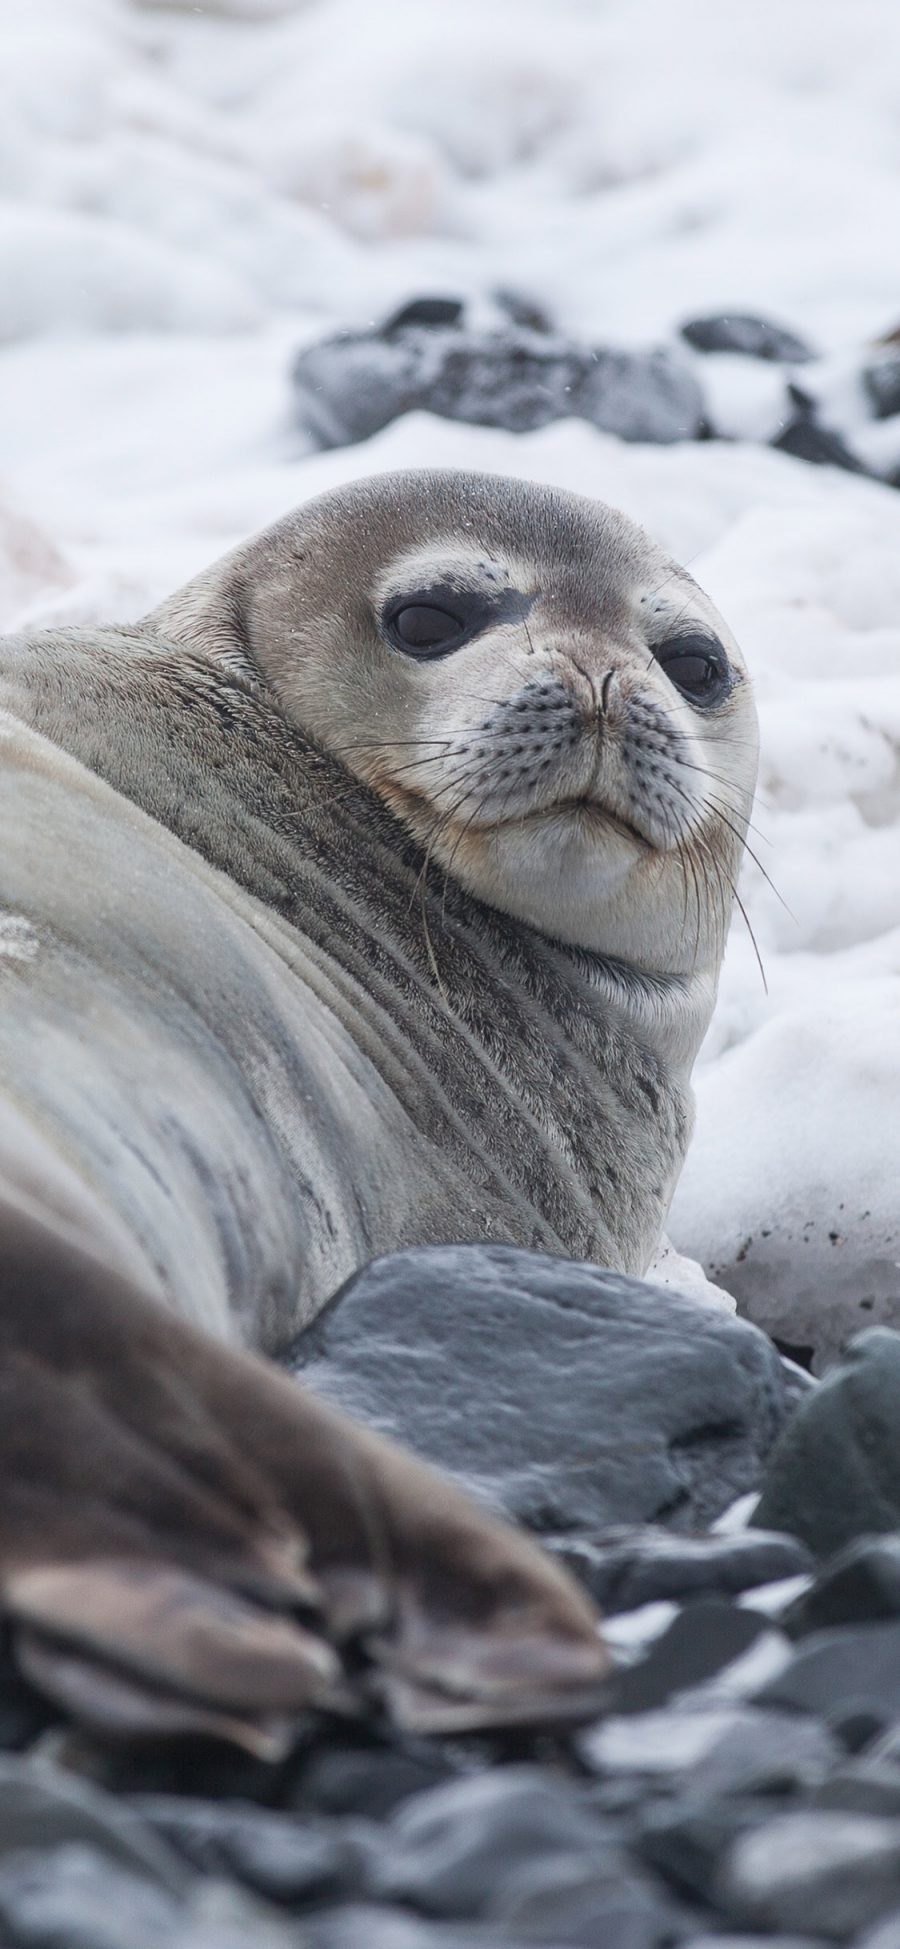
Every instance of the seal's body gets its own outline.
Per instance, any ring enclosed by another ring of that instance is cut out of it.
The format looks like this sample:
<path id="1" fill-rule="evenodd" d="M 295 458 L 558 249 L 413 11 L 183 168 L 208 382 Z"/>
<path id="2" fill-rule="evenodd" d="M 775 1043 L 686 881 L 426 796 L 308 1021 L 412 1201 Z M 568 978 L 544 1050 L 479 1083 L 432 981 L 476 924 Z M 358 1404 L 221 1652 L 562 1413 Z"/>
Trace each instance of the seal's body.
<path id="1" fill-rule="evenodd" d="M 755 772 L 755 721 L 740 656 L 702 592 L 621 515 L 549 490 L 472 475 L 386 476 L 324 497 L 218 564 L 134 628 L 63 631 L 5 640 L 0 659 L 0 1207 L 0 1300 L 7 1252 L 17 1372 L 0 1523 L 0 1577 L 8 1594 L 38 1548 L 54 1558 L 187 1559 L 221 1583 L 221 1553 L 197 1557 L 208 1513 L 160 1491 L 153 1469 L 133 1453 L 131 1418 L 208 1489 L 229 1440 L 254 1453 L 258 1476 L 237 1495 L 258 1575 L 260 1507 L 302 1524 L 324 1601 L 354 1630 L 370 1613 L 379 1524 L 394 1530 L 397 1560 L 452 1559 L 463 1611 L 475 1559 L 485 1608 L 504 1642 L 502 1718 L 522 1686 L 551 1694 L 597 1669 L 584 1607 L 482 1532 L 408 1463 L 381 1460 L 347 1427 L 304 1505 L 283 1429 L 308 1427 L 313 1409 L 222 1349 L 184 1336 L 184 1323 L 268 1352 L 282 1350 L 354 1268 L 374 1255 L 413 1243 L 494 1239 L 643 1272 L 655 1249 L 690 1133 L 690 1067 L 710 1013 Z M 113 1643 L 118 1662 L 158 1656 L 159 1617 L 142 1614 L 123 1652 L 119 1571 L 99 1631 L 96 1588 L 16 1584 L 18 1613 L 61 1640 Z M 112 1462 L 122 1429 L 96 1435 L 108 1503 L 72 1498 L 83 1446 L 87 1396 L 129 1419 L 127 1461 Z M 102 1718 L 112 1695 L 53 1658 L 43 1640 L 31 1675 Z M 413 1722 L 435 1724 L 435 1672 L 462 1669 L 444 1622 L 430 1638 Z M 37 1523 L 22 1442 L 25 1425 L 54 1495 Z M 382 1488 L 380 1514 L 345 1514 L 360 1465 Z M 517 1666 L 523 1587 L 539 1621 Z M 169 1341 L 148 1323 L 160 1299 L 180 1317 Z M 45 1363 L 76 1397 L 50 1411 Z M 338 1572 L 326 1539 L 347 1528 Z M 345 1512 L 323 1529 L 322 1494 Z M 122 1466 L 128 1518 L 112 1510 Z M 480 1663 L 465 1629 L 467 1684 Z M 234 1519 L 234 1454 L 224 1470 Z"/>
<path id="2" fill-rule="evenodd" d="M 428 477 L 349 490 L 252 545 L 137 628 L 8 640 L 0 666 L 0 700 L 23 728 L 6 731 L 2 785 L 17 842 L 0 864 L 4 907 L 20 933 L 6 960 L 1 1069 L 17 1111 L 0 1121 L 15 1168 L 22 1106 L 30 1101 L 56 1174 L 76 1158 L 93 1236 L 121 1236 L 158 1293 L 203 1324 L 276 1350 L 304 1325 L 345 1276 L 371 1256 L 407 1244 L 492 1237 L 641 1273 L 655 1250 L 690 1132 L 689 1068 L 714 995 L 728 881 L 688 877 L 691 826 L 672 848 L 646 773 L 647 829 L 626 829 L 642 760 L 673 772 L 672 805 L 722 841 L 727 874 L 739 842 L 704 798 L 678 695 L 665 705 L 685 748 L 669 755 L 652 685 L 672 687 L 641 645 L 635 694 L 623 699 L 616 733 L 608 689 L 615 658 L 591 581 L 637 575 L 635 613 L 671 590 L 672 568 L 623 519 L 535 488 L 512 489 L 504 523 L 493 483 Z M 484 617 L 470 647 L 414 658 L 358 618 L 361 593 L 435 628 L 434 578 L 450 604 L 499 588 L 499 622 Z M 347 503 L 362 536 L 349 587 L 341 581 Z M 393 501 L 415 506 L 372 541 L 372 494 L 383 529 Z M 473 551 L 467 530 L 482 501 L 489 517 Z M 514 913 L 478 897 L 501 882 Z M 330 565 L 317 545 L 323 509 L 332 540 Z M 607 630 L 624 630 L 606 587 Z M 744 805 L 738 788 L 729 804 L 736 834 Z M 534 529 L 533 503 L 544 520 L 543 561 Z M 686 582 L 678 575 L 673 606 L 683 613 Z M 238 587 L 248 620 L 235 622 Z M 604 716 L 594 695 L 608 681 Z"/>

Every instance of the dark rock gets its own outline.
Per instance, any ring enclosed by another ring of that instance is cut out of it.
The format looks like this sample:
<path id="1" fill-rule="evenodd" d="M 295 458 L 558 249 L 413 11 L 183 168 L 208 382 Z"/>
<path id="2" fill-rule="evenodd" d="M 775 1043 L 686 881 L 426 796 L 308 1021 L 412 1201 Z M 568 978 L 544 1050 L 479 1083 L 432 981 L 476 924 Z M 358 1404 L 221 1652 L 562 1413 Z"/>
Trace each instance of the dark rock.
<path id="1" fill-rule="evenodd" d="M 693 1770 L 684 1775 L 681 1784 L 685 1793 L 702 1793 L 710 1798 L 725 1798 L 731 1795 L 775 1795 L 809 1790 L 825 1780 L 844 1757 L 843 1751 L 826 1727 L 816 1720 L 795 1714 L 757 1709 L 741 1712 L 739 1724 L 722 1735 Z"/>
<path id="2" fill-rule="evenodd" d="M 761 1949 L 760 1937 L 756 1935 L 718 1934 L 693 1935 L 684 1945 L 684 1949 Z M 824 1949 L 824 1939 L 807 1936 L 775 1934 L 767 1932 L 765 1938 L 765 1949 Z"/>
<path id="3" fill-rule="evenodd" d="M 844 1624 L 874 1622 L 900 1616 L 900 1535 L 867 1537 L 849 1546 L 826 1564 L 813 1584 L 786 1611 L 781 1620 L 786 1630 L 797 1635 L 813 1630 Z"/>
<path id="4" fill-rule="evenodd" d="M 41 1848 L 9 1856 L 0 1866 L 0 1928 L 4 1949 L 91 1949 L 248 1949 L 299 1949 L 296 1930 L 234 1887 L 223 1883 L 195 1882 L 183 1902 L 156 1884 L 113 1863 L 101 1851 L 77 1842 L 49 1849 Z"/>
<path id="5" fill-rule="evenodd" d="M 767 1620 L 752 1612 L 716 1599 L 697 1603 L 675 1617 L 641 1661 L 615 1674 L 609 1683 L 609 1709 L 614 1713 L 639 1713 L 655 1709 L 675 1695 L 705 1682 L 744 1654 L 764 1634 L 772 1634 Z"/>
<path id="6" fill-rule="evenodd" d="M 515 324 L 540 333 L 550 333 L 553 329 L 552 320 L 542 306 L 530 297 L 520 292 L 502 289 L 494 293 L 496 302 L 511 320 Z"/>
<path id="7" fill-rule="evenodd" d="M 702 394 L 695 376 L 677 354 L 665 349 L 637 352 L 590 348 L 531 325 L 515 323 L 491 331 L 470 329 L 449 315 L 457 301 L 421 298 L 392 316 L 382 328 L 366 332 L 344 332 L 300 351 L 293 370 L 297 417 L 305 432 L 323 448 L 365 439 L 405 412 L 424 409 L 445 418 L 524 432 L 566 417 L 580 417 L 624 439 L 666 442 L 696 437 L 704 420 Z"/>
<path id="8" fill-rule="evenodd" d="M 681 326 L 681 334 L 688 343 L 701 352 L 732 352 L 766 361 L 796 364 L 811 361 L 816 355 L 808 343 L 789 330 L 757 315 L 728 313 L 710 315 L 691 319 Z"/>
<path id="9" fill-rule="evenodd" d="M 390 1748 L 349 1746 L 330 1739 L 304 1761 L 289 1795 L 292 1807 L 338 1816 L 359 1815 L 381 1820 L 410 1797 L 455 1776 L 458 1770 L 437 1747 L 408 1751 Z"/>
<path id="10" fill-rule="evenodd" d="M 636 353 L 603 348 L 591 352 L 579 384 L 572 389 L 570 413 L 623 440 L 666 444 L 700 437 L 704 424 L 704 401 L 698 382 L 676 355 L 664 349 Z"/>
<path id="11" fill-rule="evenodd" d="M 363 1834 L 335 1826 L 316 1828 L 288 1816 L 237 1803 L 206 1803 L 167 1797 L 145 1797 L 135 1804 L 146 1820 L 191 1866 L 207 1874 L 232 1876 L 268 1899 L 295 1906 L 316 1901 L 347 1900 L 368 1892 L 371 1845 Z"/>
<path id="12" fill-rule="evenodd" d="M 384 338 L 390 338 L 401 332 L 417 327 L 431 328 L 456 326 L 462 322 L 464 307 L 462 300 L 444 297 L 423 297 L 406 302 L 380 326 L 380 335 Z"/>
<path id="13" fill-rule="evenodd" d="M 786 1534 L 752 1529 L 732 1535 L 677 1536 L 662 1528 L 622 1526 L 597 1537 L 571 1542 L 564 1538 L 555 1548 L 606 1613 L 622 1613 L 665 1598 L 682 1603 L 715 1595 L 728 1595 L 802 1573 L 810 1568 L 812 1558 L 801 1541 Z"/>
<path id="14" fill-rule="evenodd" d="M 873 1328 L 854 1338 L 843 1359 L 804 1400 L 791 1425 L 786 1428 L 770 1462 L 756 1519 L 761 1526 L 787 1530 L 803 1539 L 817 1555 L 827 1555 L 864 1534 L 900 1529 L 900 1333 L 888 1328 Z"/>
<path id="15" fill-rule="evenodd" d="M 4 1757 L 0 1761 L 0 1857 L 26 1849 L 54 1850 L 66 1844 L 81 1844 L 110 1862 L 154 1880 L 173 1894 L 182 1891 L 189 1878 L 183 1864 L 132 1807 L 45 1762 Z"/>
<path id="16" fill-rule="evenodd" d="M 295 1949 L 507 1949 L 507 1940 L 499 1940 L 494 1932 L 484 1932 L 467 1925 L 464 1937 L 455 1927 L 432 1923 L 395 1907 L 354 1904 L 330 1910 L 304 1920 L 302 1945 L 298 1942 Z M 247 1944 L 244 1949 L 256 1949 L 255 1944 Z"/>
<path id="17" fill-rule="evenodd" d="M 581 1857 L 560 1856 L 521 1867 L 504 1886 L 502 1899 L 491 1907 L 491 1919 L 503 1925 L 502 1943 L 510 1942 L 509 1930 L 520 1940 L 553 1945 L 553 1949 L 612 1949 L 668 1949 L 696 1928 L 696 1917 L 667 1897 L 661 1886 L 652 1883 L 624 1853 L 599 1869 Z"/>
<path id="18" fill-rule="evenodd" d="M 864 1759 L 853 1760 L 838 1768 L 819 1785 L 812 1797 L 812 1804 L 821 1807 L 900 1819 L 900 1768 L 876 1757 L 871 1751 Z"/>
<path id="19" fill-rule="evenodd" d="M 17 1752 L 31 1745 L 59 1716 L 47 1701 L 30 1686 L 17 1668 L 6 1633 L 0 1628 L 0 1752 Z"/>
<path id="20" fill-rule="evenodd" d="M 753 1829 L 770 1817 L 771 1807 L 755 1799 L 734 1798 L 717 1803 L 712 1797 L 694 1798 L 680 1798 L 674 1807 L 651 1807 L 639 1822 L 632 1843 L 645 1863 L 666 1879 L 680 1895 L 707 1900 L 720 1861 L 739 1836 Z"/>
<path id="21" fill-rule="evenodd" d="M 614 1780 L 618 1796 L 630 1778 L 657 1784 L 661 1788 L 683 1785 L 700 1777 L 706 1763 L 727 1737 L 739 1740 L 745 1729 L 754 1727 L 757 1715 L 753 1710 L 728 1703 L 712 1705 L 684 1707 L 629 1716 L 612 1715 L 578 1736 L 576 1748 L 585 1765 L 599 1773 L 603 1781 Z"/>
<path id="22" fill-rule="evenodd" d="M 500 1768 L 435 1789 L 407 1802 L 386 1829 L 380 1892 L 389 1899 L 407 1901 L 433 1916 L 477 1917 L 501 1899 L 505 1884 L 519 1866 L 579 1853 L 596 1868 L 605 1858 L 619 1862 L 620 1851 L 610 1829 L 575 1788 L 533 1767 Z"/>
<path id="23" fill-rule="evenodd" d="M 900 1822 L 861 1815 L 816 1810 L 784 1813 L 738 1838 L 726 1858 L 716 1884 L 716 1898 L 737 1920 L 761 1928 L 803 1931 L 838 1939 L 853 1935 L 900 1902 Z"/>
<path id="24" fill-rule="evenodd" d="M 900 1620 L 895 1624 L 827 1630 L 805 1638 L 787 1667 L 755 1695 L 757 1704 L 809 1713 L 825 1720 L 836 1731 L 861 1717 L 868 1727 L 868 1738 L 900 1717 Z"/>
<path id="25" fill-rule="evenodd" d="M 883 419 L 900 413 L 900 357 L 894 352 L 883 357 L 863 369 L 862 382 L 876 418 Z"/>
<path id="26" fill-rule="evenodd" d="M 14 1854 L 0 1864 L 0 1926 L 5 1944 L 33 1945 L 35 1949 L 124 1949 L 156 1949 L 180 1943 L 187 1915 L 180 1902 L 169 1891 L 115 1863 L 95 1848 L 76 1842 Z"/>
<path id="27" fill-rule="evenodd" d="M 770 444 L 775 448 L 814 465 L 830 465 L 859 474 L 873 475 L 873 471 L 856 456 L 838 433 L 822 425 L 811 415 L 801 412 L 794 414 Z"/>
<path id="28" fill-rule="evenodd" d="M 867 1931 L 857 1939 L 855 1949 L 900 1949 L 900 1908 L 888 1915 L 880 1919 L 873 1929 Z"/>
<path id="29" fill-rule="evenodd" d="M 646 1284 L 590 1266 L 502 1247 L 458 1246 L 405 1252 L 376 1262 L 350 1281 L 295 1346 L 296 1365 L 317 1391 L 464 1480 L 472 1492 L 546 1537 L 595 1533 L 611 1523 L 654 1521 L 691 1532 L 708 1524 L 740 1494 L 757 1486 L 766 1455 L 794 1405 L 791 1378 L 766 1336 L 745 1322 Z"/>

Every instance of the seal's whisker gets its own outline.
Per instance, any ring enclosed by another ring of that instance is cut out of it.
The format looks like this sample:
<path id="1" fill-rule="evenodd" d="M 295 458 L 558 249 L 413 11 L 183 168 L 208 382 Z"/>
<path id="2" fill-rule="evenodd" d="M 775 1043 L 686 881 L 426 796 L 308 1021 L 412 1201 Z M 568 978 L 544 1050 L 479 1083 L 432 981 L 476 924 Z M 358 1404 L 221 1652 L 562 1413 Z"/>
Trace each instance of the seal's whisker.
<path id="1" fill-rule="evenodd" d="M 746 909 L 735 885 L 723 862 L 716 860 L 717 872 L 726 880 L 734 900 L 741 914 L 751 940 L 765 991 L 768 995 L 768 985 L 763 962 L 758 943 Z M 670 779 L 669 783 L 686 801 L 690 806 L 691 802 L 686 792 Z M 694 834 L 691 841 L 699 850 L 704 843 L 700 834 Z M 729 824 L 727 818 L 720 812 L 723 822 Z M 740 833 L 735 834 L 740 840 Z"/>

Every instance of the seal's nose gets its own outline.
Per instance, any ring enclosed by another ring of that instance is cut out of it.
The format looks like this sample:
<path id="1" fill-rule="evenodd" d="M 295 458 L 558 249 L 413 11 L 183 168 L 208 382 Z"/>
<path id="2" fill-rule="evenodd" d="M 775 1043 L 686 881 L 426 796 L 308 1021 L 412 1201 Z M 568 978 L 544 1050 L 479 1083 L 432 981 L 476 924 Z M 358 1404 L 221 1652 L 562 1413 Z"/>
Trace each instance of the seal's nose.
<path id="1" fill-rule="evenodd" d="M 600 687 L 597 705 L 597 716 L 602 719 L 608 715 L 610 696 L 615 680 L 615 672 L 613 668 L 605 673 Z"/>

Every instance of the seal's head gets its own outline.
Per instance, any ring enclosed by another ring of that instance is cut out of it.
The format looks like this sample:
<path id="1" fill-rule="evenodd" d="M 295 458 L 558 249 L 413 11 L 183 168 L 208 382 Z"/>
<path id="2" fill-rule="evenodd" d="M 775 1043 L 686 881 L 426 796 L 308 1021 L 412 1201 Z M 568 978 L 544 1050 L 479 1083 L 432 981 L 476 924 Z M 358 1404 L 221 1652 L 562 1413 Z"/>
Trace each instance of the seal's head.
<path id="1" fill-rule="evenodd" d="M 534 483 L 466 473 L 421 471 L 374 477 L 329 492 L 288 516 L 169 600 L 151 619 L 155 628 L 222 658 L 248 657 L 277 693 L 282 709 L 378 793 L 439 863 L 478 898 L 554 937 L 653 974 L 716 976 L 755 782 L 757 752 L 755 714 L 743 660 L 724 622 L 692 578 L 625 516 L 609 507 Z"/>

